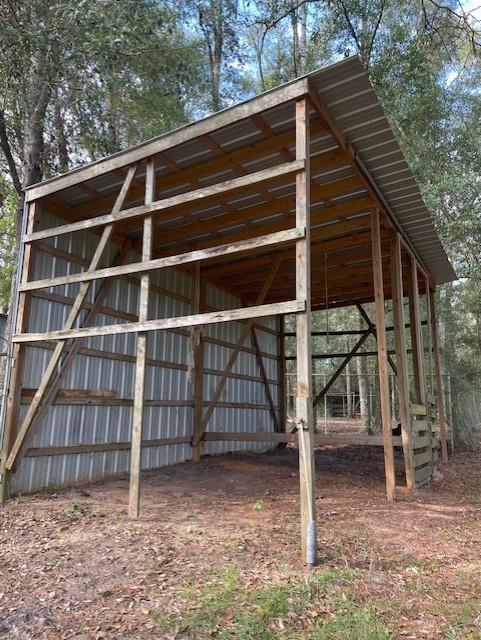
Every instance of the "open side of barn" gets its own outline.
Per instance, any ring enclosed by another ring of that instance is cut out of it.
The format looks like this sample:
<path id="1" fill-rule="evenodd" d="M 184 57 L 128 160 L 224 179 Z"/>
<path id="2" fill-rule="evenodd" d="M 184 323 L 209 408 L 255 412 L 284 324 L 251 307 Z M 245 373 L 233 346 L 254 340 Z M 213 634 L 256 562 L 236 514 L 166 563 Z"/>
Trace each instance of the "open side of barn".
<path id="1" fill-rule="evenodd" d="M 436 464 L 438 444 L 447 460 L 446 432 L 434 300 L 435 286 L 455 278 L 414 180 L 359 60 L 350 58 L 134 148 L 37 185 L 27 191 L 15 318 L 1 456 L 1 492 L 35 490 L 48 483 L 74 483 L 130 471 L 129 514 L 139 516 L 141 470 L 191 459 L 198 462 L 202 455 L 293 441 L 299 446 L 302 551 L 305 562 L 315 563 L 314 441 L 313 405 L 319 401 L 312 388 L 311 310 L 355 305 L 368 327 L 341 363 L 340 372 L 370 335 L 376 337 L 383 435 L 369 443 L 384 446 L 387 498 L 395 500 L 394 444 L 403 445 L 407 489 L 429 482 Z M 284 315 L 295 314 L 297 392 L 295 414 L 287 424 L 285 412 Z M 395 368 L 402 435 L 392 436 L 388 367 Z M 392 299 L 395 361 L 387 351 L 385 307 L 386 299 Z M 437 392 L 435 428 L 430 423 L 425 379 L 432 375 Z M 420 300 L 424 295 L 430 343 L 423 346 Z M 375 302 L 375 317 L 368 318 L 363 304 Z M 405 328 L 408 323 L 412 356 L 408 359 Z M 409 364 L 412 360 L 414 388 L 409 390 Z M 404 297 L 408 297 L 409 323 L 405 316 Z"/>

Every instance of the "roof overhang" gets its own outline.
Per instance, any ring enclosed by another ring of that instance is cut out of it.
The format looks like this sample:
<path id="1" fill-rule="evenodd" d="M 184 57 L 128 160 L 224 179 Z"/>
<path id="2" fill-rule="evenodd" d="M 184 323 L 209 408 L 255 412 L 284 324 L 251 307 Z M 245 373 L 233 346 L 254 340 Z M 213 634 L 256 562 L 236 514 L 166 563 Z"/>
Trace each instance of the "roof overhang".
<path id="1" fill-rule="evenodd" d="M 63 205 L 75 205 L 79 196 L 79 186 L 84 183 L 97 185 L 103 194 L 115 190 L 122 181 L 120 170 L 153 155 L 168 152 L 180 166 L 188 166 L 197 140 L 213 134 L 220 148 L 231 148 L 233 125 L 237 125 L 236 134 L 241 137 L 243 131 L 250 133 L 245 121 L 257 116 L 278 111 L 282 121 L 282 106 L 309 93 L 322 111 L 333 135 L 330 142 L 324 140 L 322 152 L 340 147 L 352 157 L 353 165 L 362 176 L 368 190 L 401 233 L 434 284 L 439 284 L 455 280 L 456 276 L 435 230 L 432 219 L 389 123 L 370 83 L 368 76 L 357 58 L 350 58 L 321 69 L 234 106 L 136 146 L 26 189 L 26 201 L 30 202 L 46 197 L 59 197 Z"/>

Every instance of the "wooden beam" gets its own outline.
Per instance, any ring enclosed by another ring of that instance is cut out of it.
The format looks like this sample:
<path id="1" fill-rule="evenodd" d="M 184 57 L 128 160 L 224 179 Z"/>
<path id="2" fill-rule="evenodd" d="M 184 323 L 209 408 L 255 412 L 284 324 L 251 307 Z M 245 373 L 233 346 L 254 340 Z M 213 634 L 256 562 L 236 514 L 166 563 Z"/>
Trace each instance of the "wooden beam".
<path id="1" fill-rule="evenodd" d="M 255 98 L 173 131 L 129 150 L 98 161 L 59 177 L 33 187 L 26 191 L 26 197 L 28 202 L 55 192 L 89 180 L 109 172 L 114 171 L 191 140 L 230 125 L 235 121 L 244 119 L 295 98 L 300 95 L 304 94 L 307 89 L 307 78 L 300 78 L 281 88 L 267 92 Z"/>
<path id="2" fill-rule="evenodd" d="M 193 190 L 188 192 L 127 209 L 121 213 L 112 213 L 35 232 L 27 233 L 21 240 L 26 243 L 79 231 L 91 230 L 96 227 L 137 218 L 143 218 L 164 211 L 182 208 L 191 203 L 207 202 L 223 194 L 241 190 L 251 189 L 254 184 L 258 184 L 302 171 L 304 164 L 294 161 L 282 164 L 237 178 L 217 183 L 206 187 Z"/>
<path id="3" fill-rule="evenodd" d="M 140 510 L 140 487 L 142 440 L 144 417 L 145 376 L 147 355 L 147 332 L 142 331 L 137 334 L 137 352 L 135 370 L 134 397 L 132 425 L 130 466 L 129 499 L 128 513 L 130 518 L 138 518 Z M 150 283 L 150 272 L 143 272 L 141 278 L 140 286 L 138 319 L 140 324 L 147 322 L 148 318 Z M 151 261 L 152 251 L 153 219 L 151 215 L 144 217 L 143 226 L 143 237 L 142 262 Z M 155 160 L 151 157 L 147 162 L 145 188 L 145 204 L 150 206 L 155 196 Z"/>
<path id="4" fill-rule="evenodd" d="M 392 239 L 391 256 L 391 278 L 393 313 L 394 335 L 396 355 L 397 375 L 397 380 L 403 449 L 406 480 L 407 491 L 413 491 L 415 487 L 414 452 L 413 448 L 409 390 L 409 384 L 404 312 L 401 246 L 399 234 Z"/>
<path id="5" fill-rule="evenodd" d="M 126 264 L 119 266 L 93 270 L 89 268 L 87 271 L 54 278 L 50 278 L 26 283 L 20 286 L 20 291 L 28 291 L 82 282 L 88 282 L 109 277 L 118 277 L 130 274 L 143 273 L 154 270 L 172 267 L 177 267 L 184 264 L 207 260 L 268 247 L 274 248 L 280 245 L 297 240 L 305 235 L 305 229 L 294 228 L 256 237 L 241 241 L 221 245 L 205 249 L 193 251 L 178 255 L 172 255 L 168 257 Z"/>
<path id="6" fill-rule="evenodd" d="M 270 411 L 274 426 L 274 431 L 280 432 L 280 427 L 275 405 L 273 401 L 271 390 L 260 347 L 256 332 L 254 327 L 251 327 L 251 337 L 256 353 L 256 357 L 260 372 L 261 377 L 270 409 Z"/>
<path id="7" fill-rule="evenodd" d="M 197 332 L 193 335 L 194 345 L 194 361 L 193 394 L 194 406 L 193 419 L 192 444 L 192 458 L 193 462 L 199 462 L 201 457 L 201 438 L 203 429 L 202 422 L 203 414 L 204 374 L 204 337 L 202 333 L 202 327 L 198 327 L 193 330 Z M 194 281 L 194 312 L 202 312 L 205 304 L 205 288 L 201 280 L 200 264 L 197 263 Z"/>
<path id="8" fill-rule="evenodd" d="M 66 342 L 59 342 L 56 346 L 42 378 L 40 385 L 26 415 L 6 463 L 8 469 L 12 469 L 30 430 L 36 414 L 39 409 L 65 350 Z M 81 285 L 65 323 L 63 331 L 70 332 L 74 325 L 90 288 L 90 283 L 86 282 Z M 91 260 L 88 271 L 96 270 L 102 258 L 103 254 L 111 239 L 113 231 L 113 225 L 107 225 L 104 230 Z M 113 208 L 112 212 L 115 216 L 121 209 L 126 196 L 136 172 L 136 167 L 131 167 L 128 172 Z"/>
<path id="9" fill-rule="evenodd" d="M 434 379 L 433 354 L 433 337 L 431 315 L 431 296 L 432 294 L 430 286 L 429 278 L 425 278 L 426 315 L 426 319 L 420 323 L 427 326 L 427 345 L 428 359 L 427 364 L 428 368 L 427 377 L 427 383 L 429 386 L 429 392 L 432 398 L 434 398 L 435 390 Z"/>
<path id="10" fill-rule="evenodd" d="M 58 365 L 55 372 L 55 376 L 51 379 L 50 383 L 39 404 L 37 403 L 35 412 L 31 421 L 28 433 L 29 438 L 33 436 L 38 425 L 50 406 L 55 403 L 57 397 L 61 391 L 59 387 L 66 374 L 76 357 L 82 350 L 81 346 L 82 340 L 75 340 L 70 348 L 66 345 L 64 349 L 65 356 Z M 113 280 L 106 280 L 102 285 L 83 323 L 84 328 L 90 326 L 94 318 L 100 313 L 102 313 L 102 304 L 113 284 Z M 130 249 L 130 243 L 126 242 L 117 255 L 114 262 L 123 262 Z M 23 448 L 21 445 L 14 462 L 14 467 L 18 465 L 22 458 L 23 452 Z M 83 349 L 85 355 L 91 355 L 93 350 Z M 53 348 L 54 354 L 59 344 L 55 344 Z M 107 354 L 103 357 L 109 357 Z M 61 343 L 65 345 L 69 343 Z"/>
<path id="11" fill-rule="evenodd" d="M 286 429 L 286 370 L 285 347 L 285 316 L 278 316 L 278 323 L 279 333 L 277 342 L 279 359 L 277 363 L 278 379 L 278 387 L 277 391 L 278 395 L 278 406 L 280 431 L 285 433 Z"/>
<path id="12" fill-rule="evenodd" d="M 243 327 L 239 338 L 230 356 L 225 368 L 222 376 L 213 394 L 206 411 L 203 416 L 201 424 L 196 434 L 194 435 L 193 444 L 195 446 L 199 443 L 207 427 L 208 422 L 223 391 L 228 375 L 231 371 L 236 361 L 238 355 L 246 339 L 249 334 L 253 323 L 252 316 L 246 315 L 242 316 L 249 319 Z M 265 298 L 275 276 L 280 263 L 280 259 L 276 258 L 273 263 L 269 274 L 257 298 L 257 304 L 262 303 Z M 305 308 L 305 303 L 296 301 L 296 305 L 300 305 L 298 311 Z M 278 313 L 283 313 L 282 308 L 285 309 L 286 303 L 281 303 Z M 248 307 L 247 309 L 235 311 L 246 311 L 254 309 L 256 307 Z M 256 308 L 264 308 L 270 305 L 261 305 Z M 267 315 L 278 315 L 276 314 L 264 314 Z M 202 314 L 206 316 L 210 314 Z"/>
<path id="13" fill-rule="evenodd" d="M 430 297 L 430 315 L 432 331 L 436 385 L 438 410 L 439 430 L 441 445 L 442 458 L 443 462 L 447 462 L 448 458 L 447 439 L 445 415 L 445 410 L 443 390 L 442 379 L 442 374 L 438 332 L 436 314 L 436 310 L 433 291 Z"/>
<path id="14" fill-rule="evenodd" d="M 369 316 L 364 308 L 361 303 L 356 303 L 356 307 L 368 326 L 377 343 L 377 333 L 375 324 L 371 320 Z M 392 358 L 390 353 L 388 350 L 388 361 L 393 372 L 397 376 L 397 369 L 396 364 Z M 386 326 L 385 330 L 387 333 L 388 329 Z"/>
<path id="15" fill-rule="evenodd" d="M 409 307 L 413 366 L 414 372 L 415 401 L 421 404 L 426 404 L 426 396 L 424 366 L 423 347 L 423 342 L 421 328 L 417 266 L 416 260 L 412 256 L 410 265 L 408 289 L 409 297 Z"/>
<path id="16" fill-rule="evenodd" d="M 376 209 L 371 215 L 372 251 L 376 322 L 376 331 L 378 351 L 379 379 L 383 440 L 384 444 L 384 454 L 387 500 L 394 501 L 396 494 L 394 458 L 391 423 L 391 417 L 387 347 L 385 326 L 384 291 L 380 235 L 379 213 Z"/>
<path id="17" fill-rule="evenodd" d="M 150 320 L 143 322 L 137 322 L 75 329 L 68 331 L 55 331 L 44 333 L 30 333 L 20 334 L 13 337 L 13 342 L 18 343 L 55 340 L 67 340 L 73 338 L 79 338 L 149 331 L 164 330 L 206 324 L 215 324 L 221 322 L 226 322 L 247 320 L 280 314 L 297 313 L 305 310 L 305 305 L 303 301 L 292 300 L 284 302 L 279 302 L 236 309 L 197 314 L 172 318 Z"/>
<path id="18" fill-rule="evenodd" d="M 205 434 L 205 441 L 246 442 L 284 443 L 289 443 L 298 444 L 299 438 L 299 433 L 250 432 L 246 431 L 231 432 L 221 431 L 210 431 Z M 360 446 L 383 446 L 383 440 L 381 436 L 359 433 L 361 434 L 314 434 L 313 438 L 315 446 L 351 445 Z M 395 436 L 392 443 L 396 446 L 401 446 L 401 437 Z"/>
<path id="19" fill-rule="evenodd" d="M 303 561 L 311 566 L 317 563 L 317 546 L 314 449 L 313 439 L 314 425 L 313 420 L 311 318 L 310 228 L 311 224 L 310 219 L 309 112 L 307 96 L 296 102 L 296 160 L 305 164 L 305 170 L 296 175 L 296 225 L 306 229 L 306 237 L 297 241 L 296 246 L 296 299 L 303 301 L 305 305 L 304 311 L 296 316 L 297 380 L 296 419 L 299 429 L 299 462 L 301 517 L 301 548 Z"/>
<path id="20" fill-rule="evenodd" d="M 31 458 L 51 456 L 93 453 L 101 453 L 130 450 L 131 446 L 131 441 L 124 442 L 115 442 L 99 443 L 58 446 L 34 447 L 27 450 L 25 456 Z M 147 440 L 142 440 L 142 448 L 165 446 L 169 446 L 179 444 L 186 444 L 190 442 L 190 436 L 180 436 L 175 437 Z"/>
<path id="21" fill-rule="evenodd" d="M 332 117 L 327 107 L 321 99 L 317 91 L 310 85 L 309 93 L 311 101 L 322 121 L 325 122 L 333 137 L 344 154 L 345 159 L 351 166 L 359 177 L 378 208 L 382 211 L 389 222 L 401 235 L 401 241 L 404 247 L 413 258 L 417 257 L 419 262 L 421 263 L 412 246 L 409 240 L 402 235 L 402 229 L 397 220 L 378 190 L 373 183 L 371 177 L 366 174 L 365 168 L 356 154 L 354 149 L 345 136 Z M 423 271 L 426 276 L 428 272 L 423 265 Z"/>
<path id="22" fill-rule="evenodd" d="M 323 388 L 316 396 L 313 404 L 314 408 L 316 407 L 340 375 L 352 358 L 355 356 L 366 340 L 371 334 L 371 330 L 367 329 L 361 336 L 352 349 L 348 354 L 339 354 L 339 357 L 344 357 L 343 361 L 335 372 Z M 338 357 L 334 354 L 329 354 L 328 357 Z M 320 357 L 316 354 L 313 354 L 312 358 Z M 358 354 L 362 356 L 366 354 Z"/>
<path id="23" fill-rule="evenodd" d="M 12 365 L 9 382 L 4 430 L 1 444 L 2 448 L 0 456 L 0 502 L 4 502 L 9 497 L 11 473 L 7 466 L 7 460 L 10 453 L 11 444 L 15 437 L 20 413 L 21 392 L 25 355 L 25 348 L 20 345 L 14 345 L 12 352 Z M 30 298 L 24 293 L 19 293 L 16 308 L 16 317 L 12 318 L 12 333 L 24 331 L 28 325 L 28 319 L 30 303 Z M 34 265 L 34 253 L 31 247 L 25 246 L 20 252 L 21 258 L 17 267 L 21 270 L 20 283 L 26 282 L 33 273 Z M 37 205 L 34 203 L 24 207 L 24 214 L 27 218 L 26 223 L 27 232 L 33 231 L 37 212 Z M 10 375 L 7 370 L 4 375 Z"/>

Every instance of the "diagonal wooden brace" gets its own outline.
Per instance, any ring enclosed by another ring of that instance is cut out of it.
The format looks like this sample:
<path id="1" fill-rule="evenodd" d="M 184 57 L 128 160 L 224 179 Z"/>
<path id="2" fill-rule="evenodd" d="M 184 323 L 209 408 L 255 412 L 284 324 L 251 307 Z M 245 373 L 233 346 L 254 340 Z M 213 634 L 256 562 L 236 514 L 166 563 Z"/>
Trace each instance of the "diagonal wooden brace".
<path id="1" fill-rule="evenodd" d="M 6 470 L 12 470 L 26 441 L 38 411 L 45 398 L 50 384 L 59 364 L 68 341 L 61 341 L 56 346 L 37 390 L 22 424 L 16 439 L 6 461 Z M 90 288 L 90 282 L 84 282 L 80 287 L 63 329 L 68 330 L 73 327 Z M 110 241 L 113 233 L 113 223 L 105 227 L 89 266 L 88 271 L 97 269 L 105 249 Z M 129 169 L 112 211 L 114 213 L 118 213 L 122 207 L 138 167 L 134 166 Z"/>

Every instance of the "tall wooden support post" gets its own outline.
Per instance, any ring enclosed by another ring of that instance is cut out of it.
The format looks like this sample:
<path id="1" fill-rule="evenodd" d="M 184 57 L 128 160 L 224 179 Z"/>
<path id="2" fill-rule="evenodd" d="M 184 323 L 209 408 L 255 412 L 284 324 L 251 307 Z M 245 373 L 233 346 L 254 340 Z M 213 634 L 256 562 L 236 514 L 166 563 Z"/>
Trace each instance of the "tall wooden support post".
<path id="1" fill-rule="evenodd" d="M 420 314 L 418 278 L 416 260 L 412 256 L 410 265 L 409 290 L 409 301 L 410 323 L 412 354 L 414 381 L 414 386 L 416 402 L 425 405 L 426 403 L 426 396 L 424 366 L 424 360 L 422 330 Z"/>
<path id="2" fill-rule="evenodd" d="M 394 334 L 396 358 L 400 416 L 406 480 L 407 491 L 412 491 L 415 486 L 414 457 L 409 392 L 408 364 L 407 357 L 403 295 L 403 287 L 402 264 L 400 235 L 396 234 L 391 243 L 391 276 Z"/>
<path id="3" fill-rule="evenodd" d="M 26 345 L 14 344 L 12 354 L 12 366 L 10 377 L 5 418 L 5 423 L 0 460 L 0 502 L 4 501 L 9 497 L 10 491 L 11 471 L 6 468 L 6 464 L 15 436 L 20 414 L 21 391 Z M 12 335 L 25 331 L 28 319 L 28 309 L 30 298 L 28 293 L 19 293 L 16 315 L 12 322 Z M 25 245 L 22 262 L 17 268 L 21 270 L 20 282 L 25 284 L 29 279 L 34 267 L 33 260 L 33 250 L 32 243 Z M 25 213 L 27 217 L 26 226 L 26 232 L 31 233 L 34 228 L 37 204 L 31 203 Z"/>
<path id="4" fill-rule="evenodd" d="M 315 473 L 313 431 L 312 362 L 311 329 L 311 280 L 310 257 L 310 182 L 309 159 L 309 109 L 307 97 L 296 102 L 296 159 L 305 162 L 305 170 L 296 175 L 296 226 L 306 229 L 306 237 L 296 242 L 296 300 L 305 302 L 305 311 L 296 315 L 297 361 L 297 395 L 296 408 L 299 430 L 300 498 L 301 504 L 301 545 L 303 561 L 310 565 L 316 564 L 317 546 L 315 490 Z"/>
<path id="5" fill-rule="evenodd" d="M 202 434 L 203 406 L 203 389 L 204 367 L 204 343 L 201 327 L 194 327 L 192 336 L 194 353 L 193 363 L 194 367 L 192 383 L 193 385 L 193 399 L 194 403 L 193 418 L 193 427 L 192 458 L 193 462 L 199 462 L 201 457 L 201 449 L 202 445 L 200 437 L 195 436 Z M 193 313 L 200 313 L 203 309 L 203 289 L 200 274 L 200 263 L 196 264 L 194 279 L 194 294 Z"/>
<path id="6" fill-rule="evenodd" d="M 144 402 L 145 376 L 147 352 L 147 332 L 138 332 L 137 347 L 132 428 L 129 498 L 129 517 L 138 519 L 140 502 L 140 484 L 143 422 L 144 418 Z M 145 272 L 141 274 L 139 301 L 139 322 L 145 322 L 148 318 L 148 312 L 150 281 L 150 272 Z M 142 261 L 152 260 L 152 230 L 153 224 L 151 216 L 145 216 L 143 226 Z M 146 170 L 145 195 L 145 204 L 149 204 L 155 200 L 155 160 L 151 158 L 147 161 Z"/>
<path id="7" fill-rule="evenodd" d="M 436 313 L 434 297 L 434 291 L 432 291 L 430 298 L 430 314 L 433 348 L 435 371 L 439 426 L 439 432 L 441 443 L 442 461 L 448 462 L 447 436 L 446 431 L 445 410 L 442 381 L 442 376 L 437 325 Z"/>
<path id="8" fill-rule="evenodd" d="M 395 480 L 394 454 L 392 438 L 388 362 L 388 356 L 386 336 L 386 327 L 384 301 L 384 289 L 382 265 L 379 212 L 377 210 L 371 214 L 371 231 L 373 278 L 375 302 L 376 328 L 379 376 L 379 386 L 381 406 L 381 415 L 383 438 L 387 501 L 394 501 L 396 493 Z"/>
<path id="9" fill-rule="evenodd" d="M 285 348 L 285 317 L 282 315 L 278 317 L 278 358 L 278 411 L 280 432 L 285 433 L 286 431 L 286 371 Z"/>
<path id="10" fill-rule="evenodd" d="M 434 399 L 434 378 L 433 355 L 433 337 L 431 315 L 431 292 L 429 278 L 425 277 L 425 284 L 426 307 L 427 325 L 428 351 L 428 359 L 427 364 L 428 368 L 427 375 L 427 384 L 429 387 L 429 391 L 431 398 L 428 400 Z"/>

